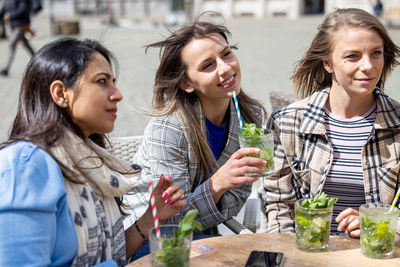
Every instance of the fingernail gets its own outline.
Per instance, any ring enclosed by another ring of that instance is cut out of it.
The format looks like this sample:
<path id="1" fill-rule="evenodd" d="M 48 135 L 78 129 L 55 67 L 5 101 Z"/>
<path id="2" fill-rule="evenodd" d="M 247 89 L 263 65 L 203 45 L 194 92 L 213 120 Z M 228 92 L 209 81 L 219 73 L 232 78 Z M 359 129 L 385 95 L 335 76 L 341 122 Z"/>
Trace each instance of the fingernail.
<path id="1" fill-rule="evenodd" d="M 167 204 L 171 202 L 171 199 L 169 197 L 166 201 L 165 199 L 165 204 Z"/>
<path id="2" fill-rule="evenodd" d="M 167 176 L 166 179 L 170 181 L 172 181 L 172 177 L 171 176 Z"/>
<path id="3" fill-rule="evenodd" d="M 170 205 L 174 206 L 175 204 L 175 202 L 171 202 Z"/>
<path id="4" fill-rule="evenodd" d="M 260 150 L 259 148 L 255 148 L 254 150 L 257 154 L 258 152 L 259 154 Z"/>
<path id="5" fill-rule="evenodd" d="M 164 198 L 168 196 L 168 192 L 165 191 L 162 195 L 162 198 Z"/>

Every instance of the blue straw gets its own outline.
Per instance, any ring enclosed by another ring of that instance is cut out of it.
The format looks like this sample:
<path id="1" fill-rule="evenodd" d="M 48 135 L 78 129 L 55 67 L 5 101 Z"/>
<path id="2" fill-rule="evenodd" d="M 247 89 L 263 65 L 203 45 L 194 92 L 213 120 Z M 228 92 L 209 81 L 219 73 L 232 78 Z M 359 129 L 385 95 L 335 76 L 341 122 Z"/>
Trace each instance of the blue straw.
<path id="1" fill-rule="evenodd" d="M 239 106 L 237 98 L 235 91 L 232 91 L 234 102 L 235 105 L 238 118 L 240 127 L 240 129 L 243 129 L 243 124 L 239 108 Z"/>

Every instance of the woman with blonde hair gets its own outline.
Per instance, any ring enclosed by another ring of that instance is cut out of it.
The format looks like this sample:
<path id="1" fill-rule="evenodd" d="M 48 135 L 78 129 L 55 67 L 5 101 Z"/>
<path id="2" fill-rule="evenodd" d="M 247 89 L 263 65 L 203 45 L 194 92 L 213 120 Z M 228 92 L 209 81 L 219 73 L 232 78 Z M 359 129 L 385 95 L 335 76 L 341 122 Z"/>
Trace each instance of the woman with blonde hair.
<path id="1" fill-rule="evenodd" d="M 255 148 L 239 148 L 238 136 L 240 129 L 232 97 L 233 90 L 237 93 L 241 113 L 245 122 L 254 123 L 261 127 L 265 111 L 260 103 L 246 95 L 241 88 L 241 72 L 239 62 L 233 52 L 234 47 L 228 44 L 229 31 L 226 27 L 206 22 L 197 21 L 174 32 L 164 40 L 147 46 L 147 48 L 161 47 L 161 60 L 156 74 L 153 99 L 154 116 L 146 127 L 142 144 L 133 160 L 143 167 L 143 175 L 140 182 L 142 186 L 137 187 L 124 197 L 124 203 L 129 205 L 135 213 L 125 219 L 128 227 L 141 215 L 135 211 L 144 210 L 148 203 L 148 194 L 145 188 L 148 181 L 157 181 L 161 173 L 172 176 L 184 191 L 184 198 L 188 203 L 181 211 L 167 221 L 175 224 L 191 209 L 195 208 L 199 210 L 198 218 L 204 229 L 203 234 L 212 235 L 218 234 L 216 226 L 236 215 L 244 204 L 251 190 L 251 183 L 257 180 L 258 176 L 245 176 L 245 173 L 262 173 L 264 169 L 253 166 L 265 166 L 266 162 L 258 158 L 245 156 L 258 154 L 259 150 Z"/>
<path id="2" fill-rule="evenodd" d="M 294 231 L 294 203 L 297 199 L 308 198 L 324 191 L 331 197 L 338 197 L 338 202 L 334 205 L 331 233 L 344 233 L 352 237 L 360 237 L 360 223 L 358 209 L 361 204 L 378 202 L 391 203 L 399 186 L 400 142 L 400 103 L 387 96 L 383 91 L 385 82 L 389 74 L 398 63 L 400 52 L 379 20 L 367 12 L 359 9 L 337 9 L 325 18 L 305 55 L 298 63 L 292 78 L 298 94 L 304 98 L 275 113 L 269 121 L 269 126 L 274 129 L 275 138 L 274 173 L 264 181 L 266 211 L 268 218 L 268 231 Z"/>

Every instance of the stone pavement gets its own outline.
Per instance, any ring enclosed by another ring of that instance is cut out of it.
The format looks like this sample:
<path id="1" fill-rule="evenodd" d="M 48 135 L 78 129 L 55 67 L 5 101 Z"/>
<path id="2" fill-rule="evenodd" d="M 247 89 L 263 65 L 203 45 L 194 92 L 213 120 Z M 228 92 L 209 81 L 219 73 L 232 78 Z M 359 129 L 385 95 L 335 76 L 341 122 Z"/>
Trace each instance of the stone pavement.
<path id="1" fill-rule="evenodd" d="M 236 45 L 240 48 L 236 53 L 241 63 L 242 75 L 242 85 L 244 90 L 264 103 L 269 111 L 269 91 L 278 90 L 285 92 L 293 92 L 292 85 L 290 78 L 296 61 L 300 59 L 317 30 L 317 25 L 322 22 L 323 16 L 308 16 L 293 21 L 282 17 L 261 20 L 247 17 L 227 20 L 226 24 L 232 33 L 231 43 Z M 164 26 L 155 23 L 126 20 L 119 20 L 124 23 L 124 27 L 109 27 L 101 21 L 105 18 L 81 18 L 81 34 L 77 37 L 98 39 L 115 54 L 120 64 L 118 86 L 124 96 L 124 100 L 119 105 L 118 117 L 113 136 L 141 135 L 149 118 L 143 115 L 142 110 L 150 107 L 154 74 L 159 61 L 157 50 L 150 50 L 146 56 L 142 45 L 163 39 L 168 33 Z M 28 54 L 21 45 L 18 49 L 16 57 L 8 78 L 0 77 L 0 141 L 4 141 L 15 114 L 18 100 L 19 86 L 24 69 L 29 59 Z M 41 14 L 34 18 L 33 27 L 37 34 L 31 41 L 34 47 L 38 49 L 44 44 L 61 36 L 51 36 L 50 32 L 49 19 L 46 14 Z M 400 83 L 399 69 L 389 77 L 385 90 L 396 99 L 400 99 L 400 92 L 397 88 Z M 4 66 L 8 52 L 7 41 L 0 38 L 0 69 Z M 396 43 L 400 45 L 400 29 L 390 29 L 390 34 Z"/>

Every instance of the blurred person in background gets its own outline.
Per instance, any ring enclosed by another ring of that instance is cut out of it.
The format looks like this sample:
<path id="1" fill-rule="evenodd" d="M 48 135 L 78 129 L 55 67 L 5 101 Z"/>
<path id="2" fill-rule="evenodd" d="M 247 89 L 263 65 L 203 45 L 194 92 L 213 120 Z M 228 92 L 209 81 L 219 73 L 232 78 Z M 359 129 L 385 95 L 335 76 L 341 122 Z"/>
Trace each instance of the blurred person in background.
<path id="1" fill-rule="evenodd" d="M 11 33 L 9 39 L 9 53 L 5 68 L 0 71 L 0 75 L 4 76 L 8 76 L 12 64 L 14 60 L 18 43 L 21 42 L 31 55 L 33 57 L 34 50 L 26 37 L 27 32 L 32 35 L 34 34 L 30 28 L 30 18 L 32 10 L 32 5 L 31 0 L 5 0 L 2 7 L 0 11 L 0 17 L 3 18 L 3 22 L 8 21 L 11 27 Z"/>

